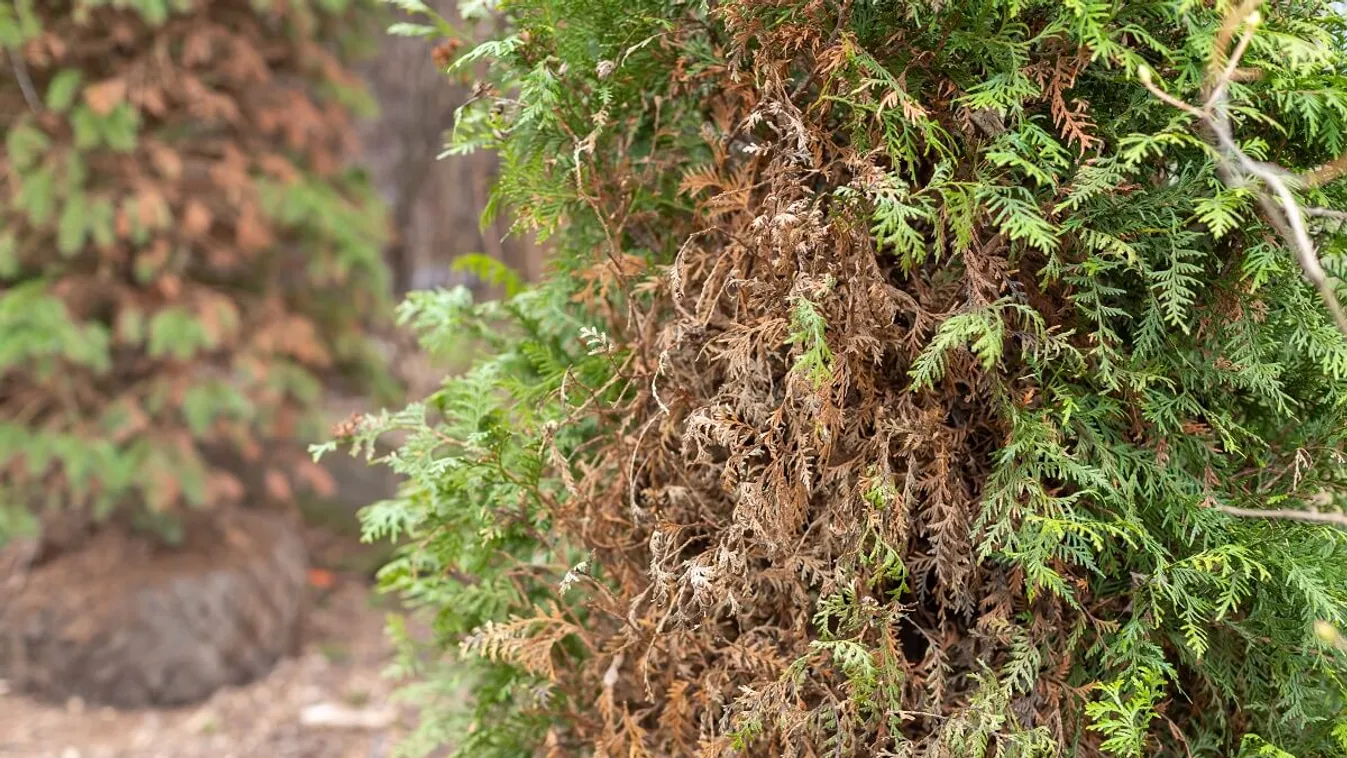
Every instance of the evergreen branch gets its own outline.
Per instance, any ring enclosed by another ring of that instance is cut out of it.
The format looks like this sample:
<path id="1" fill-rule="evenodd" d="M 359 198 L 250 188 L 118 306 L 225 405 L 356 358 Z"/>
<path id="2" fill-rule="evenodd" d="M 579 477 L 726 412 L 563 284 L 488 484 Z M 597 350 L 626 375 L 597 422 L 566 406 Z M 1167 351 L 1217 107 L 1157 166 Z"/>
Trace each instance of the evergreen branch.
<path id="1" fill-rule="evenodd" d="M 1317 3 L 1267 4 L 1272 19 L 1252 35 L 1246 21 L 1262 0 L 1032 3 L 959 4 L 726 0 L 714 17 L 668 0 L 627 8 L 614 0 L 512 0 L 515 45 L 498 50 L 489 88 L 500 110 L 462 133 L 502 151 L 500 202 L 519 209 L 521 226 L 556 231 L 553 274 L 502 303 L 426 310 L 428 331 L 489 333 L 490 349 L 414 414 L 418 435 L 389 461 L 412 479 L 399 500 L 365 512 L 367 531 L 416 537 L 383 582 L 435 616 L 437 645 L 469 639 L 483 656 L 459 660 L 474 692 L 469 706 L 422 703 L 432 742 L 471 729 L 454 754 L 482 758 L 565 753 L 791 755 L 795 753 L 1114 756 L 1234 752 L 1246 737 L 1305 756 L 1330 754 L 1343 715 L 1336 685 L 1345 667 L 1309 637 L 1315 619 L 1347 629 L 1347 531 L 1297 523 L 1261 528 L 1236 516 L 1336 522 L 1335 516 L 1218 508 L 1217 503 L 1296 509 L 1299 495 L 1337 481 L 1340 451 L 1347 428 L 1347 344 L 1286 255 L 1294 211 L 1321 246 L 1342 189 L 1320 201 L 1288 167 L 1316 166 L 1347 143 L 1347 92 L 1329 72 L 1342 70 L 1341 22 Z M 1192 86 L 1153 102 L 1130 77 L 1142 60 L 1166 60 Z M 1295 209 L 1208 125 L 1229 113 L 1243 152 L 1294 193 Z M 1076 153 L 1062 107 L 1097 125 L 1097 156 Z M 740 686 L 734 701 L 712 695 L 726 680 Z M 742 623 L 734 641 L 707 620 Z M 452 692 L 439 673 L 423 687 Z M 968 97 L 940 94 L 953 81 Z"/>
<path id="2" fill-rule="evenodd" d="M 1253 160 L 1240 147 L 1234 138 L 1227 108 L 1228 88 L 1236 73 L 1240 61 L 1261 21 L 1261 15 L 1251 3 L 1233 10 L 1232 15 L 1245 14 L 1242 20 L 1246 28 L 1221 74 L 1213 83 L 1211 92 L 1202 108 L 1195 107 L 1166 93 L 1154 83 L 1150 69 L 1143 65 L 1138 68 L 1138 77 L 1145 88 L 1161 100 L 1195 117 L 1210 130 L 1218 142 L 1223 171 L 1227 184 L 1233 187 L 1244 184 L 1249 176 L 1258 179 L 1275 194 L 1276 202 L 1267 192 L 1257 192 L 1257 198 L 1268 219 L 1278 230 L 1286 243 L 1295 251 L 1298 262 L 1305 276 L 1316 288 L 1343 335 L 1347 337 L 1347 315 L 1338 301 L 1320 261 L 1305 224 L 1306 212 L 1302 210 L 1286 180 L 1290 173 L 1281 168 Z"/>

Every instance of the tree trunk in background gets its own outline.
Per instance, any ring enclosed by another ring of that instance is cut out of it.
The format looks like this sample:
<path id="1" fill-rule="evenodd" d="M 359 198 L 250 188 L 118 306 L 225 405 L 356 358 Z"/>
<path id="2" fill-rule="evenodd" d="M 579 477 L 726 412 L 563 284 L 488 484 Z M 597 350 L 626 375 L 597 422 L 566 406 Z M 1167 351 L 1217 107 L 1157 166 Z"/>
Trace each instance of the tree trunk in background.
<path id="1" fill-rule="evenodd" d="M 451 261 L 460 254 L 478 252 L 502 260 L 531 281 L 541 270 L 541 251 L 530 239 L 504 239 L 508 224 L 497 220 L 483 232 L 478 224 L 496 169 L 495 156 L 484 153 L 436 159 L 453 124 L 454 111 L 469 98 L 471 88 L 438 71 L 431 58 L 432 44 L 426 40 L 388 36 L 381 41 L 378 54 L 360 70 L 379 102 L 381 114 L 359 125 L 363 159 L 391 212 L 394 237 L 389 254 L 396 292 L 459 284 L 477 285 L 468 275 L 451 272 Z M 453 0 L 439 0 L 429 3 L 458 26 L 459 22 Z"/>
<path id="2" fill-rule="evenodd" d="M 410 290 L 465 284 L 479 291 L 487 289 L 471 275 L 450 270 L 454 257 L 475 251 L 503 261 L 527 280 L 537 280 L 542 268 L 542 249 L 527 238 L 504 239 L 509 220 L 495 221 L 483 233 L 478 222 L 496 172 L 496 157 L 488 152 L 438 159 L 453 125 L 455 110 L 469 98 L 472 86 L 438 71 L 432 59 L 433 44 L 428 40 L 382 35 L 377 54 L 357 70 L 379 102 L 379 114 L 356 125 L 361 147 L 360 159 L 389 209 L 393 238 L 386 253 L 395 293 L 400 299 Z M 399 477 L 385 469 L 346 455 L 328 455 L 321 463 L 334 480 L 334 497 L 305 504 L 311 518 L 335 505 L 345 512 L 394 495 Z M 432 391 L 453 367 L 443 366 L 418 349 L 408 331 L 398 330 L 383 336 L 389 362 L 410 397 L 421 397 Z M 334 424 L 354 413 L 372 411 L 371 398 L 329 393 L 329 417 Z M 461 29 L 455 0 L 435 0 L 427 3 Z"/>

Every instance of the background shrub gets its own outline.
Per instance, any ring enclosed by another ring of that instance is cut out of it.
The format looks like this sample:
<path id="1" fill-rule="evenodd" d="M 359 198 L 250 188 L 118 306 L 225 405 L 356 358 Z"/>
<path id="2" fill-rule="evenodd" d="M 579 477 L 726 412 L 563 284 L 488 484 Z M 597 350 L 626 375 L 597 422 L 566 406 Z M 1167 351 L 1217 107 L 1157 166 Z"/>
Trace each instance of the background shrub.
<path id="1" fill-rule="evenodd" d="M 262 497 L 285 501 L 295 486 L 326 486 L 322 474 L 293 443 L 320 434 L 310 412 L 320 394 L 320 375 L 338 373 L 375 376 L 362 326 L 386 305 L 386 276 L 379 257 L 384 228 L 382 210 L 345 159 L 353 144 L 350 115 L 367 107 L 367 97 L 342 64 L 368 26 L 372 5 L 359 0 L 159 0 L 47 2 L 20 1 L 0 6 L 0 40 L 7 64 L 0 82 L 0 126 L 6 137 L 0 157 L 0 498 L 0 532 L 17 525 L 36 505 L 101 517 L 125 505 L 149 523 L 170 527 L 173 509 L 241 501 L 250 487 L 223 464 L 235 458 L 259 464 Z M 265 457 L 263 445 L 288 442 Z"/>
<path id="2" fill-rule="evenodd" d="M 468 336 L 492 351 L 424 403 L 346 429 L 358 448 L 394 428 L 411 436 L 386 462 L 412 477 L 403 497 L 364 512 L 369 535 L 410 535 L 412 544 L 384 573 L 385 585 L 434 613 L 438 644 L 462 650 L 462 668 L 419 670 L 429 720 L 415 749 L 455 739 L 459 755 L 1307 755 L 1343 753 L 1343 653 L 1313 630 L 1345 621 L 1344 533 L 1323 525 L 1235 517 L 1227 508 L 1326 508 L 1341 492 L 1347 344 L 1258 201 L 1259 186 L 1231 182 L 1196 117 L 1151 93 L 1141 79 L 1199 107 L 1224 80 L 1234 130 L 1249 156 L 1332 180 L 1347 131 L 1347 24 L 1327 2 L 1258 3 L 863 0 L 733 0 L 712 5 L 661 0 L 511 0 L 511 33 L 461 56 L 458 66 L 491 58 L 496 78 L 458 120 L 456 149 L 495 148 L 503 155 L 498 198 L 520 209 L 519 225 L 559 233 L 550 277 L 502 302 L 472 304 L 462 291 L 415 294 L 401 312 L 433 351 Z M 1337 221 L 1316 216 L 1311 228 L 1330 273 L 1342 266 Z M 1302 203 L 1342 209 L 1341 184 L 1296 182 Z M 470 713 L 450 707 L 462 682 L 475 694 Z M 420 34 L 452 33 L 429 14 Z"/>

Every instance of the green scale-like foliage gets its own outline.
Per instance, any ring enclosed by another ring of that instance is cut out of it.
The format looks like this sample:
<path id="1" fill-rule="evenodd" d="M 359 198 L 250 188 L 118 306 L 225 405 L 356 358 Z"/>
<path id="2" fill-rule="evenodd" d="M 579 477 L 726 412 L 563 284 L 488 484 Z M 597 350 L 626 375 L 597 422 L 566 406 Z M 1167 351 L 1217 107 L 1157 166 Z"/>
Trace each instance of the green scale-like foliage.
<path id="1" fill-rule="evenodd" d="M 176 508 L 220 505 L 245 499 L 254 483 L 234 477 L 239 459 L 257 470 L 267 498 L 285 499 L 296 486 L 328 486 L 294 442 L 322 434 L 314 411 L 324 375 L 338 371 L 373 376 L 378 371 L 363 329 L 386 306 L 382 209 L 362 178 L 343 165 L 353 146 L 350 118 L 368 99 L 342 62 L 369 32 L 374 5 L 355 1 L 144 0 L 48 2 L 19 1 L 0 5 L 0 41 L 7 61 L 0 87 L 0 170 L 0 476 L 0 533 L 37 512 L 65 511 L 65 521 L 122 512 L 171 528 Z"/>
<path id="2" fill-rule="evenodd" d="M 1347 753 L 1343 653 L 1326 630 L 1347 623 L 1347 536 L 1329 525 L 1238 516 L 1225 509 L 1335 509 L 1343 489 L 1347 343 L 1257 201 L 1260 186 L 1226 182 L 1201 123 L 1144 87 L 1141 79 L 1198 105 L 1250 7 L 1171 0 L 1132 2 L 735 0 L 710 5 L 659 0 L 510 0 L 511 33 L 460 57 L 457 67 L 492 60 L 495 86 L 460 115 L 455 148 L 501 151 L 500 201 L 557 247 L 548 279 L 499 303 L 472 304 L 463 293 L 421 293 L 402 312 L 435 351 L 471 337 L 489 353 L 423 404 L 359 424 L 357 444 L 396 428 L 411 436 L 386 462 L 411 477 L 404 496 L 364 512 L 369 535 L 408 534 L 413 542 L 384 573 L 387 586 L 434 613 L 437 644 L 461 647 L 460 663 L 418 671 L 429 718 L 413 748 L 453 741 L 461 756 L 581 755 L 1320 756 Z M 1267 4 L 1228 91 L 1233 133 L 1249 156 L 1301 173 L 1330 162 L 1347 147 L 1347 22 L 1326 2 Z M 1310 226 L 1330 274 L 1343 262 L 1336 220 L 1315 215 Z M 1305 205 L 1347 209 L 1341 181 L 1298 189 Z M 418 1 L 399 1 L 430 20 L 403 33 L 434 35 L 445 29 Z M 465 681 L 474 691 L 473 709 L 450 708 Z"/>

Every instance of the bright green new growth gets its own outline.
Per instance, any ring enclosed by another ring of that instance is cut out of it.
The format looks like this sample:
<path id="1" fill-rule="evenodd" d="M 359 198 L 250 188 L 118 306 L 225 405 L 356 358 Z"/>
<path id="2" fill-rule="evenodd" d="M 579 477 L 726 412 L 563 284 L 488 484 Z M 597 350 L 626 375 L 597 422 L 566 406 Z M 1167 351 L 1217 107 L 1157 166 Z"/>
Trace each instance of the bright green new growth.
<path id="1" fill-rule="evenodd" d="M 407 533 L 414 542 L 385 572 L 385 585 L 435 613 L 438 644 L 463 651 L 462 668 L 426 671 L 412 694 L 430 707 L 416 748 L 453 740 L 461 756 L 590 755 L 1322 756 L 1347 754 L 1343 651 L 1314 633 L 1316 624 L 1347 625 L 1347 536 L 1328 525 L 1236 517 L 1224 509 L 1335 509 L 1342 492 L 1347 410 L 1347 343 L 1257 201 L 1264 187 L 1229 185 L 1197 119 L 1146 90 L 1139 74 L 1183 102 L 1203 103 L 1251 8 L 1176 0 L 1132 2 L 735 0 L 710 7 L 667 0 L 516 0 L 504 4 L 513 32 L 459 59 L 494 61 L 495 90 L 460 116 L 457 147 L 501 150 L 500 200 L 557 243 L 552 275 L 502 302 L 472 305 L 462 293 L 417 294 L 402 313 L 439 350 L 466 336 L 490 352 L 424 404 L 362 424 L 356 442 L 399 428 L 412 436 L 387 462 L 411 478 L 404 496 L 364 513 L 369 537 Z M 1304 207 L 1347 209 L 1332 161 L 1347 148 L 1347 22 L 1326 2 L 1267 5 L 1228 89 L 1233 132 L 1250 157 L 1330 181 L 1296 184 Z M 1342 272 L 1340 222 L 1329 213 L 1308 218 L 1325 269 Z M 455 681 L 473 687 L 471 712 L 446 711 Z"/>

